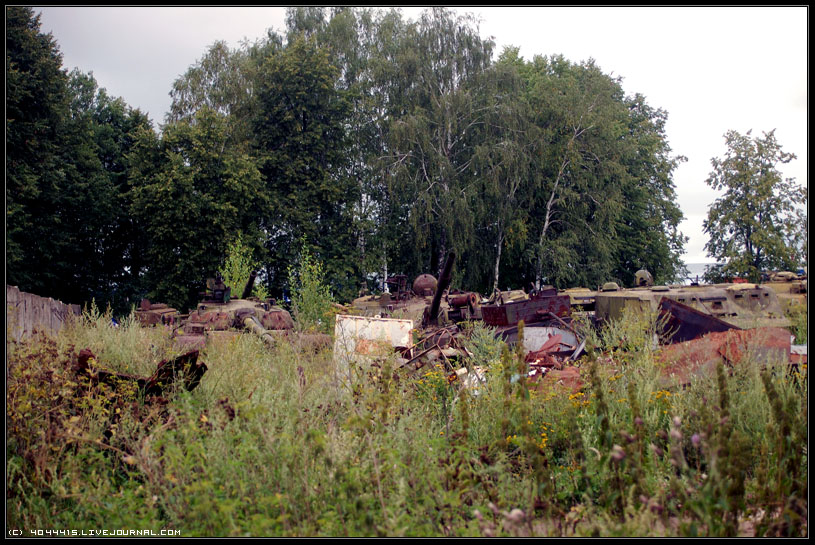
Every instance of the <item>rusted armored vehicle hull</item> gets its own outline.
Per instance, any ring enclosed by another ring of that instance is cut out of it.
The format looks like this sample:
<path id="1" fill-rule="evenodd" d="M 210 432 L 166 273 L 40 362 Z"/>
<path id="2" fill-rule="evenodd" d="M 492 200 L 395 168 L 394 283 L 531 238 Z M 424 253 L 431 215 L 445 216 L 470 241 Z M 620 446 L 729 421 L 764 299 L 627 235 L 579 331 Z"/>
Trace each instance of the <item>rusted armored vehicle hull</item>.
<path id="1" fill-rule="evenodd" d="M 800 276 L 790 272 L 780 272 L 769 275 L 769 280 L 762 285 L 774 290 L 783 308 L 786 309 L 800 305 L 807 306 L 807 279 L 806 275 Z"/>
<path id="2" fill-rule="evenodd" d="M 141 325 L 146 327 L 156 325 L 172 325 L 178 322 L 179 318 L 179 314 L 176 309 L 162 303 L 151 303 L 148 299 L 143 299 L 140 304 L 139 308 L 135 312 L 135 316 Z"/>
<path id="3" fill-rule="evenodd" d="M 475 294 L 466 293 L 450 294 L 445 298 L 445 292 L 449 287 L 452 278 L 451 274 L 455 258 L 454 252 L 449 252 L 438 281 L 432 275 L 422 274 L 415 279 L 411 289 L 407 288 L 407 278 L 403 275 L 391 276 L 386 282 L 391 291 L 376 295 L 362 296 L 353 301 L 351 307 L 358 313 L 364 316 L 413 320 L 414 324 L 431 325 L 438 325 L 440 317 L 442 322 L 456 318 L 469 319 L 478 313 L 478 305 L 481 299 Z M 450 298 L 455 301 L 451 305 Z M 453 310 L 452 316 L 448 315 Z"/>
<path id="4" fill-rule="evenodd" d="M 257 336 L 272 347 L 281 336 L 294 329 L 294 323 L 288 311 L 274 305 L 269 301 L 260 301 L 249 296 L 256 277 L 253 272 L 243 291 L 241 299 L 230 299 L 231 288 L 225 286 L 221 280 L 209 282 L 210 287 L 195 310 L 190 312 L 186 318 L 181 321 L 176 332 L 176 343 L 186 349 L 202 349 L 210 340 L 235 336 L 243 332 L 248 332 Z"/>
<path id="5" fill-rule="evenodd" d="M 523 320 L 526 324 L 550 320 L 554 317 L 563 318 L 571 315 L 571 302 L 568 295 L 559 295 L 552 290 L 534 295 L 526 300 L 517 300 L 506 304 L 482 305 L 481 310 L 484 323 L 489 326 L 500 327 L 517 326 L 519 322 Z"/>
<path id="6" fill-rule="evenodd" d="M 601 291 L 595 295 L 595 316 L 598 324 L 621 318 L 626 310 L 636 312 L 656 312 L 660 301 L 664 297 L 688 306 L 740 328 L 746 329 L 758 327 L 789 327 L 789 321 L 784 315 L 783 309 L 775 292 L 763 285 L 743 284 L 722 284 L 694 286 L 656 286 L 648 288 L 635 288 L 616 291 Z"/>
<path id="7" fill-rule="evenodd" d="M 252 333 L 264 340 L 268 345 L 274 345 L 281 333 L 294 329 L 294 323 L 288 311 L 265 302 L 237 299 L 222 303 L 212 302 L 202 302 L 181 325 L 176 339 L 178 343 L 191 348 L 202 348 L 209 340 L 234 336 L 245 331 Z"/>

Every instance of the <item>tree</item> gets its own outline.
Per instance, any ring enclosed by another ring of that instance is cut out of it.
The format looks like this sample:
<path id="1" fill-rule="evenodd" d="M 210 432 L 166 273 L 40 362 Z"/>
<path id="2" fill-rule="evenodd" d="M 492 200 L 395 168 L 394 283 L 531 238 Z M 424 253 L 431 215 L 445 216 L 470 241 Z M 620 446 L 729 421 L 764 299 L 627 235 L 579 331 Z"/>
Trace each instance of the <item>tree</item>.
<path id="1" fill-rule="evenodd" d="M 472 17 L 458 17 L 448 10 L 434 8 L 423 13 L 418 23 L 407 27 L 401 37 L 402 48 L 400 81 L 391 86 L 394 92 L 404 94 L 397 103 L 405 107 L 404 115 L 391 116 L 388 139 L 388 167 L 390 196 L 401 209 L 397 212 L 406 220 L 403 229 L 413 235 L 418 266 L 426 271 L 440 270 L 449 249 L 461 256 L 457 274 L 466 275 L 477 219 L 473 214 L 473 201 L 479 199 L 477 179 L 473 171 L 473 139 L 484 122 L 487 108 L 473 79 L 490 65 L 493 41 L 481 39 Z"/>
<path id="2" fill-rule="evenodd" d="M 346 204 L 350 211 L 349 223 L 353 228 L 352 246 L 345 249 L 345 254 L 357 256 L 360 274 L 387 267 L 387 249 L 399 239 L 389 232 L 387 186 L 378 160 L 386 153 L 387 109 L 393 98 L 387 91 L 387 85 L 394 70 L 398 69 L 384 51 L 391 47 L 399 47 L 394 35 L 403 26 L 398 11 L 385 13 L 369 9 L 341 7 L 330 9 L 330 20 L 326 18 L 327 8 L 300 7 L 287 9 L 288 36 L 292 44 L 300 36 L 312 36 L 337 71 L 336 87 L 349 101 L 349 114 L 344 122 L 346 126 L 345 153 L 348 178 L 357 186 L 352 193 L 356 201 L 348 200 Z"/>
<path id="3" fill-rule="evenodd" d="M 728 131 L 725 135 L 727 153 L 723 159 L 715 158 L 711 160 L 713 169 L 705 183 L 724 194 L 710 206 L 703 230 L 711 237 L 705 247 L 709 256 L 723 262 L 721 267 L 714 269 L 713 274 L 725 276 L 745 276 L 757 282 L 763 270 L 789 270 L 799 265 L 801 240 L 806 240 L 806 227 L 802 229 L 802 210 L 806 209 L 808 193 L 807 189 L 795 183 L 794 178 L 783 178 L 777 167 L 796 158 L 794 154 L 784 152 L 777 141 L 773 130 L 761 137 L 752 137 L 750 130 L 744 136 L 736 131 Z"/>
<path id="4" fill-rule="evenodd" d="M 59 208 L 57 201 L 60 191 L 60 142 L 63 123 L 68 111 L 67 75 L 61 67 L 61 55 L 52 35 L 40 33 L 40 17 L 27 7 L 6 7 L 6 16 L 6 253 L 7 281 L 17 285 L 22 289 L 46 296 L 57 297 L 60 278 L 49 266 L 58 261 L 62 239 L 59 229 Z"/>
<path id="5" fill-rule="evenodd" d="M 252 273 L 258 271 L 259 263 L 253 256 L 254 252 L 253 247 L 245 241 L 242 233 L 238 232 L 234 239 L 228 244 L 226 257 L 220 272 L 225 285 L 232 288 L 234 297 L 240 297 L 241 291 L 246 285 Z M 250 294 L 262 300 L 269 297 L 263 285 L 256 280 Z"/>
<path id="6" fill-rule="evenodd" d="M 143 131 L 132 155 L 131 182 L 134 186 L 131 213 L 141 226 L 147 242 L 146 279 L 151 291 L 149 295 L 179 308 L 189 308 L 195 304 L 204 281 L 218 271 L 226 256 L 229 244 L 239 231 L 245 235 L 244 242 L 259 240 L 259 224 L 268 209 L 269 201 L 255 161 L 243 152 L 222 145 L 228 135 L 226 118 L 205 107 L 196 114 L 194 123 L 181 122 L 167 125 L 160 140 L 151 132 Z"/>
<path id="7" fill-rule="evenodd" d="M 616 230 L 623 205 L 622 190 L 630 175 L 621 163 L 620 143 L 625 136 L 626 114 L 620 82 L 602 73 L 592 60 L 576 65 L 559 56 L 535 57 L 527 71 L 529 82 L 529 100 L 535 115 L 533 120 L 540 130 L 541 145 L 536 166 L 539 180 L 530 197 L 532 201 L 531 217 L 535 243 L 527 249 L 535 285 L 551 284 L 556 286 L 595 285 L 608 279 L 613 272 L 618 241 Z"/>
<path id="8" fill-rule="evenodd" d="M 331 279 L 341 285 L 346 278 L 348 287 L 355 285 L 360 275 L 358 260 L 353 252 L 353 230 L 352 211 L 347 204 L 357 201 L 358 187 L 348 169 L 346 122 L 351 111 L 346 93 L 336 87 L 338 71 L 331 63 L 328 54 L 314 40 L 298 36 L 279 54 L 268 57 L 260 69 L 258 91 L 258 112 L 254 126 L 256 150 L 271 205 L 265 216 L 265 225 L 269 255 L 267 274 L 273 291 L 278 293 L 286 287 L 288 268 L 297 249 L 296 241 L 302 238 L 320 260 L 326 263 L 326 271 Z"/>
<path id="9" fill-rule="evenodd" d="M 206 54 L 174 82 L 170 94 L 172 101 L 170 111 L 167 115 L 167 122 L 189 121 L 193 122 L 198 111 L 206 107 L 224 116 L 227 121 L 227 144 L 245 148 L 250 145 L 252 136 L 252 121 L 255 114 L 255 92 L 258 65 L 264 57 L 272 54 L 281 48 L 280 37 L 270 31 L 265 41 L 253 44 L 244 43 L 240 49 L 230 50 L 225 42 L 218 41 L 211 45 Z"/>
<path id="10" fill-rule="evenodd" d="M 665 284 L 686 276 L 682 255 L 687 238 L 677 229 L 684 216 L 677 205 L 672 173 L 685 157 L 671 155 L 664 128 L 667 120 L 667 112 L 649 106 L 640 94 L 630 98 L 626 99 L 628 132 L 619 142 L 622 154 L 621 161 L 629 175 L 623 188 L 624 205 L 617 229 L 618 237 L 626 243 L 618 245 L 614 276 L 627 286 L 635 285 L 635 271 L 645 268 L 652 273 L 657 284 Z"/>
<path id="11" fill-rule="evenodd" d="M 126 311 L 139 292 L 137 267 L 133 267 L 141 237 L 129 214 L 128 155 L 136 133 L 143 128 L 150 129 L 150 121 L 140 111 L 130 109 L 121 98 L 110 98 L 104 89 L 99 89 L 93 75 L 74 70 L 69 76 L 69 117 L 65 119 L 62 133 L 60 170 L 62 177 L 59 196 L 60 220 L 59 232 L 66 237 L 60 261 L 61 284 L 66 292 L 80 296 L 82 301 L 107 301 L 119 311 Z"/>
<path id="12" fill-rule="evenodd" d="M 523 81 L 519 72 L 524 67 L 517 48 L 508 48 L 502 54 L 498 62 L 484 72 L 480 86 L 484 92 L 485 108 L 485 122 L 474 145 L 474 169 L 481 184 L 479 208 L 475 214 L 480 218 L 481 234 L 478 246 L 493 256 L 491 292 L 499 289 L 501 266 L 504 247 L 522 247 L 528 239 L 528 208 L 527 204 L 536 175 L 533 165 L 533 159 L 539 152 L 538 130 L 531 122 L 531 113 L 523 91 Z"/>
<path id="13" fill-rule="evenodd" d="M 119 305 L 117 310 L 125 310 L 128 297 L 135 295 L 133 278 L 129 271 L 137 271 L 133 261 L 139 239 L 128 215 L 127 157 L 136 129 L 150 125 L 145 115 L 129 108 L 122 99 L 109 97 L 92 76 L 75 70 L 69 75 L 62 70 L 59 51 L 51 36 L 39 33 L 39 18 L 28 8 L 7 8 L 7 279 L 25 290 L 70 302 L 83 303 L 95 299 Z"/>

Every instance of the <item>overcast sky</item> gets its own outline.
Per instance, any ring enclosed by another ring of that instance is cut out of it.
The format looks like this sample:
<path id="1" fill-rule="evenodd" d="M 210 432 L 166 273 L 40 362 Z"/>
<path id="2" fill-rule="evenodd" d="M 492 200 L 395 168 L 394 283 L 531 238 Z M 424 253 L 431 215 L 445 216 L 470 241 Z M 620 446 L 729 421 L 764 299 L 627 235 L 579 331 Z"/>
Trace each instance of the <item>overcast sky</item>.
<path id="1" fill-rule="evenodd" d="M 497 54 L 506 46 L 517 46 L 527 61 L 538 55 L 562 54 L 574 63 L 593 58 L 605 73 L 622 77 L 626 95 L 643 94 L 649 105 L 668 111 L 667 136 L 674 153 L 688 158 L 674 173 L 679 205 L 686 218 L 680 229 L 690 238 L 684 258 L 689 263 L 710 261 L 703 248 L 707 240 L 701 226 L 716 195 L 704 182 L 711 170 L 710 158 L 725 156 L 724 133 L 730 129 L 760 135 L 773 129 L 784 150 L 799 157 L 781 171 L 807 186 L 807 7 L 636 8 L 602 7 L 455 7 L 456 12 L 476 14 L 481 20 L 480 33 L 495 40 Z M 267 29 L 284 30 L 285 7 L 34 7 L 41 14 L 42 31 L 52 33 L 62 51 L 64 68 L 91 72 L 111 96 L 120 96 L 132 107 L 146 111 L 158 129 L 170 105 L 169 92 L 173 82 L 206 53 L 208 46 L 220 39 L 236 49 L 245 38 L 252 42 L 266 35 Z M 405 18 L 416 19 L 423 8 L 402 8 Z"/>

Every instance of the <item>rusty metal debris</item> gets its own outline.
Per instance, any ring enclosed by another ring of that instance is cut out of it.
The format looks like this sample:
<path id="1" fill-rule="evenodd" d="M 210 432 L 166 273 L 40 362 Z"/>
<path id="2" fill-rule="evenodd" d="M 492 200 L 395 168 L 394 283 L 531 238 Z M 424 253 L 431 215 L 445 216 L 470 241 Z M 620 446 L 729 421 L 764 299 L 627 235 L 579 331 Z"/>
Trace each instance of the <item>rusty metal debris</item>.
<path id="1" fill-rule="evenodd" d="M 73 369 L 77 375 L 88 379 L 90 384 L 106 384 L 114 388 L 123 383 L 130 383 L 135 384 L 140 392 L 146 397 L 155 397 L 162 396 L 167 388 L 179 380 L 183 381 L 184 387 L 189 391 L 195 390 L 207 370 L 206 364 L 197 361 L 199 354 L 197 350 L 193 350 L 175 358 L 161 361 L 157 366 L 156 371 L 148 377 L 143 377 L 110 371 L 96 366 L 94 354 L 88 349 L 83 349 L 79 354 Z"/>
<path id="2" fill-rule="evenodd" d="M 688 385 L 694 376 L 715 376 L 716 365 L 720 362 L 732 367 L 740 364 L 749 359 L 761 365 L 776 363 L 791 362 L 791 341 L 789 332 L 782 328 L 757 328 L 748 330 L 733 329 L 721 332 L 712 332 L 695 339 L 665 346 L 660 352 L 658 360 L 663 367 L 663 379 L 668 383 L 675 381 L 680 385 Z"/>
<path id="3" fill-rule="evenodd" d="M 174 308 L 162 303 L 152 303 L 147 299 L 143 299 L 135 313 L 136 318 L 142 326 L 163 325 L 171 325 L 177 322 L 179 315 L 178 311 Z"/>
<path id="4" fill-rule="evenodd" d="M 561 390 L 568 393 L 576 393 L 583 389 L 585 384 L 580 374 L 580 368 L 575 366 L 569 366 L 562 369 L 551 369 L 544 373 L 540 373 L 530 376 L 530 389 L 540 392 L 554 391 Z"/>
<path id="5" fill-rule="evenodd" d="M 430 330 L 425 336 L 411 346 L 401 351 L 403 362 L 401 366 L 413 371 L 418 370 L 429 364 L 440 362 L 448 373 L 454 373 L 463 366 L 461 362 L 471 355 L 462 342 L 461 332 L 457 325 L 453 325 L 442 328 Z M 451 376 L 452 381 L 456 378 Z"/>
<path id="6" fill-rule="evenodd" d="M 573 313 L 593 319 L 596 327 L 623 316 L 626 309 L 661 314 L 660 356 L 666 374 L 687 382 L 695 374 L 708 372 L 719 360 L 731 365 L 740 363 L 746 353 L 763 358 L 806 361 L 806 354 L 791 354 L 789 335 L 782 327 L 789 325 L 775 292 L 789 287 L 790 294 L 806 293 L 806 280 L 782 274 L 774 277 L 774 288 L 746 283 L 703 286 L 655 286 L 649 271 L 641 270 L 636 273 L 637 288 L 623 289 L 609 281 L 596 291 L 582 288 L 559 291 L 550 286 L 536 289 L 497 291 L 487 300 L 477 293 L 450 289 L 456 254 L 449 252 L 438 279 L 428 274 L 419 275 L 410 287 L 406 275 L 394 275 L 385 280 L 391 291 L 369 296 L 363 289 L 348 311 L 336 315 L 333 356 L 346 370 L 351 361 L 366 362 L 377 368 L 385 358 L 391 358 L 397 368 L 413 373 L 428 365 L 441 365 L 450 380 L 474 388 L 484 380 L 484 369 L 469 368 L 464 322 L 479 320 L 495 330 L 495 335 L 512 345 L 522 342 L 528 377 L 537 389 L 560 385 L 573 391 L 583 386 L 578 367 L 574 366 L 585 350 L 586 338 L 572 323 Z M 139 316 L 143 323 L 176 324 L 178 343 L 201 349 L 209 337 L 245 329 L 272 345 L 293 334 L 294 324 L 289 313 L 269 302 L 249 298 L 255 277 L 253 273 L 239 299 L 231 299 L 231 290 L 219 279 L 209 281 L 207 292 L 196 310 L 185 316 L 168 307 L 144 301 Z M 323 347 L 331 341 L 326 335 L 308 341 Z M 518 324 L 525 323 L 523 340 L 519 339 Z"/>
<path id="7" fill-rule="evenodd" d="M 330 345 L 330 336 L 316 334 L 294 335 L 294 323 L 289 312 L 275 305 L 273 300 L 261 301 L 250 296 L 257 274 L 253 272 L 243 290 L 241 299 L 231 299 L 231 288 L 225 285 L 220 277 L 207 280 L 207 290 L 200 294 L 202 298 L 195 310 L 183 315 L 164 304 L 152 304 L 145 299 L 136 315 L 142 325 L 170 325 L 174 327 L 173 334 L 176 346 L 183 350 L 199 350 L 204 348 L 210 339 L 221 337 L 231 337 L 243 331 L 247 331 L 257 336 L 272 347 L 282 338 L 289 338 L 289 332 L 299 344 L 317 349 Z"/>
<path id="8" fill-rule="evenodd" d="M 695 339 L 709 333 L 741 329 L 712 315 L 700 311 L 694 308 L 664 296 L 660 301 L 659 306 L 660 313 L 664 320 L 662 340 L 667 344 L 687 341 Z"/>
<path id="9" fill-rule="evenodd" d="M 203 293 L 203 297 L 196 310 L 190 313 L 186 320 L 182 320 L 177 339 L 178 344 L 200 349 L 206 344 L 207 338 L 213 336 L 211 332 L 220 332 L 229 331 L 236 332 L 245 330 L 259 337 L 270 346 L 275 346 L 281 332 L 294 330 L 294 323 L 288 311 L 274 305 L 274 301 L 261 301 L 249 297 L 257 275 L 252 273 L 242 293 L 245 297 L 234 299 L 230 297 L 231 289 L 225 285 L 220 277 L 208 282 L 208 291 Z"/>
<path id="10" fill-rule="evenodd" d="M 559 318 L 571 316 L 571 303 L 568 295 L 558 295 L 555 289 L 551 289 L 534 294 L 527 300 L 516 301 L 504 304 L 482 305 L 481 309 L 483 320 L 487 325 L 498 327 L 516 326 L 521 320 L 528 324 L 543 321 L 553 315 Z"/>

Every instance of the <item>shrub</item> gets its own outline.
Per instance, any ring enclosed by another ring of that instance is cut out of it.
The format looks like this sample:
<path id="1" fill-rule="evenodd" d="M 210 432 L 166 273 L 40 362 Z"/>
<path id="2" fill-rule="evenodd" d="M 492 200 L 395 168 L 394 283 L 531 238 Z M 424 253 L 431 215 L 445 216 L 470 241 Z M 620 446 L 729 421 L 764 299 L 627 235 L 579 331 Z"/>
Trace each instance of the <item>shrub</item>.
<path id="1" fill-rule="evenodd" d="M 333 326 L 333 318 L 335 314 L 332 298 L 324 277 L 324 269 L 321 261 L 312 254 L 304 244 L 300 252 L 298 262 L 289 268 L 288 277 L 293 315 L 299 329 L 303 331 L 313 331 L 327 333 L 331 333 Z"/>

